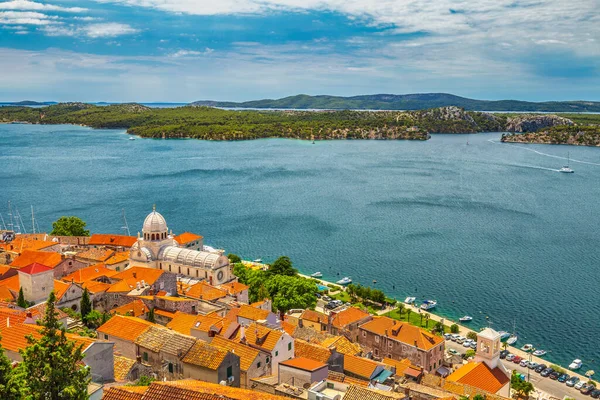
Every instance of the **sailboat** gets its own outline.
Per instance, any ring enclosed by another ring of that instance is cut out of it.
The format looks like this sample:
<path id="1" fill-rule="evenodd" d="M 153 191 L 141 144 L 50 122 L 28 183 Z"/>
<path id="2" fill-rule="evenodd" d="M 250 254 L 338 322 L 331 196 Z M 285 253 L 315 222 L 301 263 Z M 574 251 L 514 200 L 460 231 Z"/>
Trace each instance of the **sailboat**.
<path id="1" fill-rule="evenodd" d="M 507 344 L 512 345 L 518 340 L 518 336 L 516 335 L 515 330 L 516 322 L 513 322 L 513 332 L 506 342 Z"/>
<path id="2" fill-rule="evenodd" d="M 570 154 L 568 151 L 568 160 L 567 165 L 562 167 L 559 171 L 559 172 L 564 173 L 574 173 L 574 169 L 573 171 L 569 166 L 570 162 Z"/>

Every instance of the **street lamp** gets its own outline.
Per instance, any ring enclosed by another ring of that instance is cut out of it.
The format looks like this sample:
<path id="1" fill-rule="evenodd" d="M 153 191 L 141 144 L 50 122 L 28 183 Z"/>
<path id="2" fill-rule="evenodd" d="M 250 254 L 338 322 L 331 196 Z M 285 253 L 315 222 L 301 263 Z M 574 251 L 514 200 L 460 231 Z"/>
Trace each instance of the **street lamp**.
<path id="1" fill-rule="evenodd" d="M 529 353 L 529 365 L 530 363 L 531 365 L 532 359 L 533 352 L 537 349 L 533 348 L 532 348 Z M 528 364 L 527 369 L 527 381 L 530 382 L 530 373 L 531 367 L 530 369 Z"/>

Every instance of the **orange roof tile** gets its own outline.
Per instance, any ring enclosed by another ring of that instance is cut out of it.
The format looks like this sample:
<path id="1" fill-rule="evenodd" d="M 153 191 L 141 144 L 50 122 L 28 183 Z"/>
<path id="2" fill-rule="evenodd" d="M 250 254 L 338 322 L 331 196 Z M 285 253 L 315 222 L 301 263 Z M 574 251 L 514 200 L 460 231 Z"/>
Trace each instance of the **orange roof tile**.
<path id="1" fill-rule="evenodd" d="M 375 317 L 374 319 L 360 326 L 361 329 L 383 336 L 417 348 L 423 350 L 429 350 L 438 345 L 444 342 L 443 338 L 433 334 L 421 328 L 399 321 L 386 317 Z"/>
<path id="2" fill-rule="evenodd" d="M 136 284 L 135 282 L 129 283 L 129 281 L 127 280 L 122 280 L 110 285 L 110 287 L 105 291 L 108 293 L 127 293 L 136 288 Z"/>
<path id="3" fill-rule="evenodd" d="M 219 289 L 226 290 L 229 295 L 235 295 L 244 291 L 249 290 L 249 286 L 243 284 L 239 282 L 234 281 L 226 284 L 224 284 L 217 286 Z"/>
<path id="4" fill-rule="evenodd" d="M 485 362 L 469 362 L 468 364 L 464 365 L 447 377 L 446 380 L 450 382 L 455 382 L 475 387 L 491 393 L 497 393 L 503 386 L 509 382 L 509 377 L 507 376 L 498 368 L 491 369 Z"/>
<path id="5" fill-rule="evenodd" d="M 344 371 L 348 372 L 366 379 L 370 379 L 375 371 L 377 367 L 383 365 L 383 364 L 364 358 L 351 355 L 344 355 Z"/>
<path id="6" fill-rule="evenodd" d="M 110 311 L 111 314 L 125 315 L 129 316 L 138 317 L 144 315 L 149 311 L 147 305 L 142 301 L 137 299 L 129 303 L 111 310 Z"/>
<path id="7" fill-rule="evenodd" d="M 57 301 L 61 299 L 66 292 L 68 291 L 71 286 L 71 284 L 70 283 L 66 283 L 58 280 L 54 280 L 54 290 Z"/>
<path id="8" fill-rule="evenodd" d="M 66 276 L 61 279 L 68 282 L 71 281 L 78 283 L 81 283 L 99 278 L 104 276 L 111 277 L 119 273 L 105 267 L 104 264 L 96 264 L 78 270 L 73 273 Z"/>
<path id="9" fill-rule="evenodd" d="M 154 310 L 154 311 L 156 315 L 159 315 L 170 319 L 174 318 L 175 314 L 175 312 L 171 312 L 163 310 L 157 309 Z"/>
<path id="10" fill-rule="evenodd" d="M 203 236 L 199 235 L 189 232 L 185 232 L 178 235 L 173 238 L 176 241 L 181 245 L 184 245 L 193 241 L 195 241 L 203 238 Z"/>
<path id="11" fill-rule="evenodd" d="M 2 338 L 0 342 L 5 350 L 16 352 L 29 346 L 27 339 L 27 335 L 31 335 L 34 339 L 39 340 L 42 336 L 40 332 L 41 326 L 19 323 L 11 318 L 10 321 L 10 326 L 7 326 L 5 318 L 0 327 L 0 334 Z"/>
<path id="12" fill-rule="evenodd" d="M 185 296 L 190 297 L 196 299 L 200 299 L 209 301 L 213 301 L 228 296 L 226 291 L 212 286 L 204 281 L 198 283 L 193 285 L 185 292 Z"/>
<path id="13" fill-rule="evenodd" d="M 183 334 L 190 335 L 191 329 L 194 325 L 196 321 L 197 316 L 178 311 L 174 315 L 172 320 L 168 323 L 167 323 L 166 327 Z"/>
<path id="14" fill-rule="evenodd" d="M 281 362 L 278 364 L 294 368 L 312 372 L 327 367 L 327 364 L 313 360 L 308 358 L 300 357 L 297 357 Z"/>
<path id="15" fill-rule="evenodd" d="M 52 268 L 46 266 L 36 262 L 33 263 L 19 269 L 19 272 L 25 273 L 26 274 L 33 275 L 50 271 L 52 271 Z"/>
<path id="16" fill-rule="evenodd" d="M 114 386 L 106 389 L 103 395 L 102 400 L 142 400 L 143 394 L 147 391 L 148 387 L 146 386 Z"/>
<path id="17" fill-rule="evenodd" d="M 355 307 L 349 307 L 346 309 L 341 311 L 335 315 L 332 321 L 332 325 L 337 328 L 343 328 L 353 323 L 355 323 L 366 318 L 370 316 L 370 314 Z"/>
<path id="18" fill-rule="evenodd" d="M 315 344 L 309 343 L 303 340 L 295 339 L 294 342 L 295 355 L 298 357 L 302 357 L 307 358 L 323 363 L 327 363 L 331 355 L 331 351 L 325 347 Z"/>
<path id="19" fill-rule="evenodd" d="M 215 336 L 211 342 L 211 345 L 230 351 L 240 357 L 240 369 L 243 371 L 248 371 L 260 353 L 260 351 L 252 348 L 243 344 L 230 340 L 224 338 L 220 336 Z"/>
<path id="20" fill-rule="evenodd" d="M 15 300 L 15 297 L 9 289 L 8 287 L 4 286 L 0 286 L 0 300 L 8 301 L 10 302 Z"/>
<path id="21" fill-rule="evenodd" d="M 4 279 L 0 281 L 0 286 L 3 286 L 9 289 L 14 293 L 18 293 L 20 288 L 20 283 L 18 275 L 15 275 L 8 278 Z"/>
<path id="22" fill-rule="evenodd" d="M 247 305 L 242 305 L 239 310 L 237 316 L 243 318 L 254 321 L 266 320 L 271 312 L 266 310 L 260 309 Z"/>
<path id="23" fill-rule="evenodd" d="M 304 310 L 301 315 L 300 319 L 323 324 L 328 324 L 328 317 L 326 314 L 322 313 L 312 310 Z"/>
<path id="24" fill-rule="evenodd" d="M 82 288 L 87 288 L 89 292 L 94 294 L 97 293 L 106 292 L 111 286 L 111 284 L 89 280 L 91 281 L 86 281 L 81 284 Z"/>
<path id="25" fill-rule="evenodd" d="M 77 252 L 76 258 L 88 260 L 92 260 L 100 263 L 104 262 L 112 256 L 116 252 L 112 249 L 100 248 L 90 248 L 86 250 L 78 253 Z"/>
<path id="26" fill-rule="evenodd" d="M 117 337 L 132 342 L 151 325 L 154 325 L 147 321 L 138 318 L 118 315 L 115 315 L 104 324 L 97 329 L 98 332 L 111 336 Z"/>
<path id="27" fill-rule="evenodd" d="M 399 360 L 395 360 L 390 358 L 385 358 L 381 361 L 385 364 L 396 368 L 396 375 L 402 375 L 404 371 L 412 365 L 411 361 L 408 359 Z"/>
<path id="28" fill-rule="evenodd" d="M 2 275 L 14 268 L 12 267 L 4 264 L 0 264 L 0 275 Z"/>
<path id="29" fill-rule="evenodd" d="M 117 252 L 105 261 L 106 266 L 107 265 L 113 265 L 121 263 L 126 261 L 129 260 L 129 254 L 128 250 L 123 252 Z"/>
<path id="30" fill-rule="evenodd" d="M 357 355 L 362 352 L 362 348 L 358 343 L 354 343 L 349 340 L 344 336 L 335 336 L 324 339 L 321 343 L 321 345 L 330 349 L 335 348 L 338 353 L 344 354 Z"/>
<path id="31" fill-rule="evenodd" d="M 245 329 L 245 333 L 246 343 L 254 347 L 258 347 L 266 350 L 270 352 L 274 349 L 279 340 L 283 334 L 281 331 L 274 330 L 258 324 L 252 323 Z"/>
<path id="32" fill-rule="evenodd" d="M 228 351 L 211 345 L 201 340 L 197 340 L 195 344 L 190 349 L 182 360 L 183 362 L 215 370 L 220 366 L 227 355 Z"/>
<path id="33" fill-rule="evenodd" d="M 13 266 L 20 267 L 24 267 L 30 264 L 34 263 L 38 263 L 47 266 L 51 268 L 55 268 L 62 260 L 62 256 L 60 254 L 53 252 L 38 251 L 30 250 L 25 250 L 10 264 Z"/>
<path id="34" fill-rule="evenodd" d="M 144 280 L 146 284 L 151 285 L 164 273 L 162 270 L 158 269 L 143 267 L 131 267 L 113 276 L 112 275 L 112 279 L 119 280 L 126 280 L 130 283 L 130 285 L 132 281 L 135 288 L 135 282 L 140 282 Z"/>
<path id="35" fill-rule="evenodd" d="M 281 321 L 281 326 L 284 331 L 290 335 L 293 336 L 297 328 L 297 326 L 290 323 L 286 321 Z"/>
<path id="36" fill-rule="evenodd" d="M 283 400 L 287 398 L 262 392 L 215 384 L 197 380 L 180 380 L 178 381 L 156 382 L 152 383 L 144 396 L 144 400 L 172 400 L 176 399 L 195 400 L 220 400 L 224 399 L 233 400 Z"/>
<path id="37" fill-rule="evenodd" d="M 382 400 L 403 399 L 407 397 L 403 394 L 392 392 L 379 390 L 356 386 L 350 386 L 344 395 L 344 400 Z"/>
<path id="38" fill-rule="evenodd" d="M 59 244 L 56 242 L 44 240 L 41 238 L 37 238 L 23 237 L 17 236 L 17 238 L 9 243 L 0 243 L 0 249 L 4 249 L 6 251 L 16 253 L 20 253 L 26 250 L 34 250 L 34 251 L 46 249 L 47 248 Z"/>
<path id="39" fill-rule="evenodd" d="M 333 381 L 362 386 L 366 387 L 370 384 L 370 380 L 364 380 L 347 376 L 342 373 L 337 372 L 329 370 L 327 379 Z"/>
<path id="40" fill-rule="evenodd" d="M 137 237 L 133 236 L 116 235 L 108 234 L 93 234 L 90 238 L 88 245 L 101 245 L 108 246 L 127 247 L 131 247 L 137 242 Z"/>

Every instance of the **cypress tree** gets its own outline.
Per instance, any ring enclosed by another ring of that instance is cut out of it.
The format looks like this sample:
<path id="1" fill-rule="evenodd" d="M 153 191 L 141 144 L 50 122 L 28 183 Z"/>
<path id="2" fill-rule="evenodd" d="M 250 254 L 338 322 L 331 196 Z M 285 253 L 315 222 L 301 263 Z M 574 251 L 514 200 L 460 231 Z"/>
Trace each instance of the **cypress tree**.
<path id="1" fill-rule="evenodd" d="M 155 317 L 154 308 L 151 308 L 148 313 L 147 316 L 147 321 L 153 323 L 155 323 Z"/>
<path id="2" fill-rule="evenodd" d="M 27 376 L 24 389 L 27 399 L 34 400 L 88 400 L 87 386 L 90 381 L 88 367 L 79 365 L 83 357 L 82 348 L 66 338 L 65 328 L 60 326 L 55 308 L 56 298 L 54 292 L 51 292 L 47 302 L 46 313 L 42 323 L 41 338 L 36 340 L 31 336 L 27 337 L 28 347 L 20 351 L 23 361 L 19 366 L 20 372 Z"/>
<path id="3" fill-rule="evenodd" d="M 17 301 L 17 305 L 22 308 L 28 308 L 29 305 L 25 299 L 22 287 L 19 289 L 19 293 Z"/>
<path id="4" fill-rule="evenodd" d="M 80 302 L 80 306 L 81 314 L 83 322 L 87 324 L 87 316 L 92 310 L 92 304 L 90 299 L 89 292 L 87 288 L 85 288 L 83 292 L 82 297 Z"/>

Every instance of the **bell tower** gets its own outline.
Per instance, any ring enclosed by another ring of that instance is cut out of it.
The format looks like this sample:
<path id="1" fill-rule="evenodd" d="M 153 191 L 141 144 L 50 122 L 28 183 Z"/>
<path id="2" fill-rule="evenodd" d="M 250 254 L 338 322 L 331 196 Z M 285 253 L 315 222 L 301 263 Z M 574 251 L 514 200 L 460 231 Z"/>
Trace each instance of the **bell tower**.
<path id="1" fill-rule="evenodd" d="M 484 362 L 492 369 L 493 369 L 499 366 L 501 341 L 501 335 L 491 328 L 487 328 L 477 334 L 477 348 L 475 358 L 475 362 Z"/>

